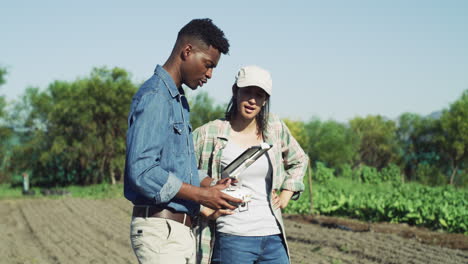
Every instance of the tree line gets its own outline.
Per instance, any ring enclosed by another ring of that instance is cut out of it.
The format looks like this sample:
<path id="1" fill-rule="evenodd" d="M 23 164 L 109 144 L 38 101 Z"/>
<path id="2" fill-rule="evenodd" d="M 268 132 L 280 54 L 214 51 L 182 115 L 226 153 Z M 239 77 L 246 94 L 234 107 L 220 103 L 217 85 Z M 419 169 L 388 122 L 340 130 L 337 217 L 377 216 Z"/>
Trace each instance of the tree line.
<path id="1" fill-rule="evenodd" d="M 19 183 L 24 172 L 31 174 L 31 184 L 45 186 L 62 186 L 72 184 L 85 185 L 105 182 L 114 183 L 123 180 L 125 156 L 125 138 L 127 127 L 127 117 L 133 94 L 137 91 L 139 84 L 132 83 L 130 74 L 122 68 L 94 68 L 88 76 L 71 81 L 54 81 L 44 90 L 34 87 L 29 87 L 19 100 L 8 105 L 4 97 L 0 97 L 0 183 Z M 363 182 L 386 181 L 413 181 L 435 186 L 449 184 L 462 187 L 468 186 L 468 89 L 455 102 L 435 115 L 423 116 L 412 113 L 404 113 L 394 120 L 378 115 L 354 118 L 345 123 L 315 118 L 305 121 L 283 119 L 308 154 L 317 180 L 325 180 L 329 177 L 349 177 Z M 223 117 L 227 104 L 218 104 L 205 92 L 198 92 L 189 97 L 191 108 L 191 121 L 194 128 L 214 119 Z M 7 80 L 7 70 L 0 68 L 0 86 Z"/>

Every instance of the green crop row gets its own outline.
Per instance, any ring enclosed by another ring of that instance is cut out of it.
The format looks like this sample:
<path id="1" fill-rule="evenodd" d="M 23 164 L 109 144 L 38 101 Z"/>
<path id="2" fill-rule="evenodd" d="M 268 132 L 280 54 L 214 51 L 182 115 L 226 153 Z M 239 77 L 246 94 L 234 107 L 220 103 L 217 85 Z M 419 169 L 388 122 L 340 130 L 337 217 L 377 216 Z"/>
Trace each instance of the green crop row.
<path id="1" fill-rule="evenodd" d="M 440 229 L 455 233 L 467 233 L 468 221 L 468 191 L 464 189 L 456 189 L 450 186 L 442 187 L 430 187 L 417 184 L 392 184 L 388 183 L 374 184 L 359 183 L 344 179 L 334 178 L 327 182 L 313 185 L 313 212 L 324 215 L 349 217 L 371 222 L 383 221 L 397 223 L 407 223 L 411 225 L 422 226 L 432 229 Z M 310 213 L 309 195 L 307 191 L 297 202 L 292 202 L 284 212 L 304 214 Z"/>

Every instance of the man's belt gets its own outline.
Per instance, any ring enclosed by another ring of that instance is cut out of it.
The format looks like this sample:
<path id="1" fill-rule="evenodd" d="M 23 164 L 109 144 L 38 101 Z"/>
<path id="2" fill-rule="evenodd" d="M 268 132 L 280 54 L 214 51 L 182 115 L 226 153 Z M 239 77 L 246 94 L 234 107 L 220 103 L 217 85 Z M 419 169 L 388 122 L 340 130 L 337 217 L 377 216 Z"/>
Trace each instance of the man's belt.
<path id="1" fill-rule="evenodd" d="M 135 217 L 154 217 L 168 219 L 181 223 L 189 227 L 192 227 L 192 219 L 189 215 L 185 213 L 175 212 L 172 211 L 167 209 L 154 206 L 134 206 L 132 216 Z"/>

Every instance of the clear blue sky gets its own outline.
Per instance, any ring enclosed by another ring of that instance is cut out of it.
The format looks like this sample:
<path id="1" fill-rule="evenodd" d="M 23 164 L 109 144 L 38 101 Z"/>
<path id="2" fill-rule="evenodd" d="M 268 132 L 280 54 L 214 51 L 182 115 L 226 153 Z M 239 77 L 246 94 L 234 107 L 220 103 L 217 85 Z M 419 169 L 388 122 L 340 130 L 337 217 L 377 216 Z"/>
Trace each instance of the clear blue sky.
<path id="1" fill-rule="evenodd" d="M 272 111 L 284 117 L 307 121 L 313 117 L 343 121 L 359 116 L 380 114 L 393 119 L 405 111 L 426 115 L 449 106 L 468 86 L 468 1 L 416 1 L 242 1 L 162 1 L 94 0 L 68 1 L 58 0 L 30 1 L 3 1 L 0 10 L 0 65 L 8 68 L 7 82 L 0 90 L 10 101 L 18 99 L 28 85 L 44 89 L 54 80 L 71 80 L 88 75 L 94 66 L 122 67 L 131 72 L 135 82 L 141 82 L 151 76 L 156 64 L 162 63 L 167 59 L 179 29 L 193 18 L 209 17 L 224 31 L 231 44 L 230 55 L 222 57 L 212 79 L 200 90 L 206 90 L 219 103 L 226 103 L 230 97 L 235 74 L 241 65 L 256 64 L 270 70 L 273 80 Z"/>

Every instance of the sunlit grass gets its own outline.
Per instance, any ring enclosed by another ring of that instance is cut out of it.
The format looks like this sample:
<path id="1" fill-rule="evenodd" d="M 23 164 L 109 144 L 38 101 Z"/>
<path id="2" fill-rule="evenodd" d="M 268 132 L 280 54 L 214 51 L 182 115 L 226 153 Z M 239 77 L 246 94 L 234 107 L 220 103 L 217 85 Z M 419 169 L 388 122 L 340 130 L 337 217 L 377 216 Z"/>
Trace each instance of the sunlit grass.
<path id="1" fill-rule="evenodd" d="M 95 199 L 110 198 L 118 198 L 123 197 L 123 184 L 119 183 L 114 185 L 109 184 L 101 184 L 86 186 L 72 186 L 57 188 L 53 188 L 48 190 L 59 190 L 65 194 L 59 195 L 43 195 L 41 192 L 42 188 L 38 187 L 32 187 L 31 189 L 34 193 L 34 195 L 22 195 L 22 187 L 12 187 L 8 184 L 0 184 L 0 199 L 10 199 L 33 198 L 45 197 L 56 198 L 66 196 L 71 197 L 75 197 Z"/>

